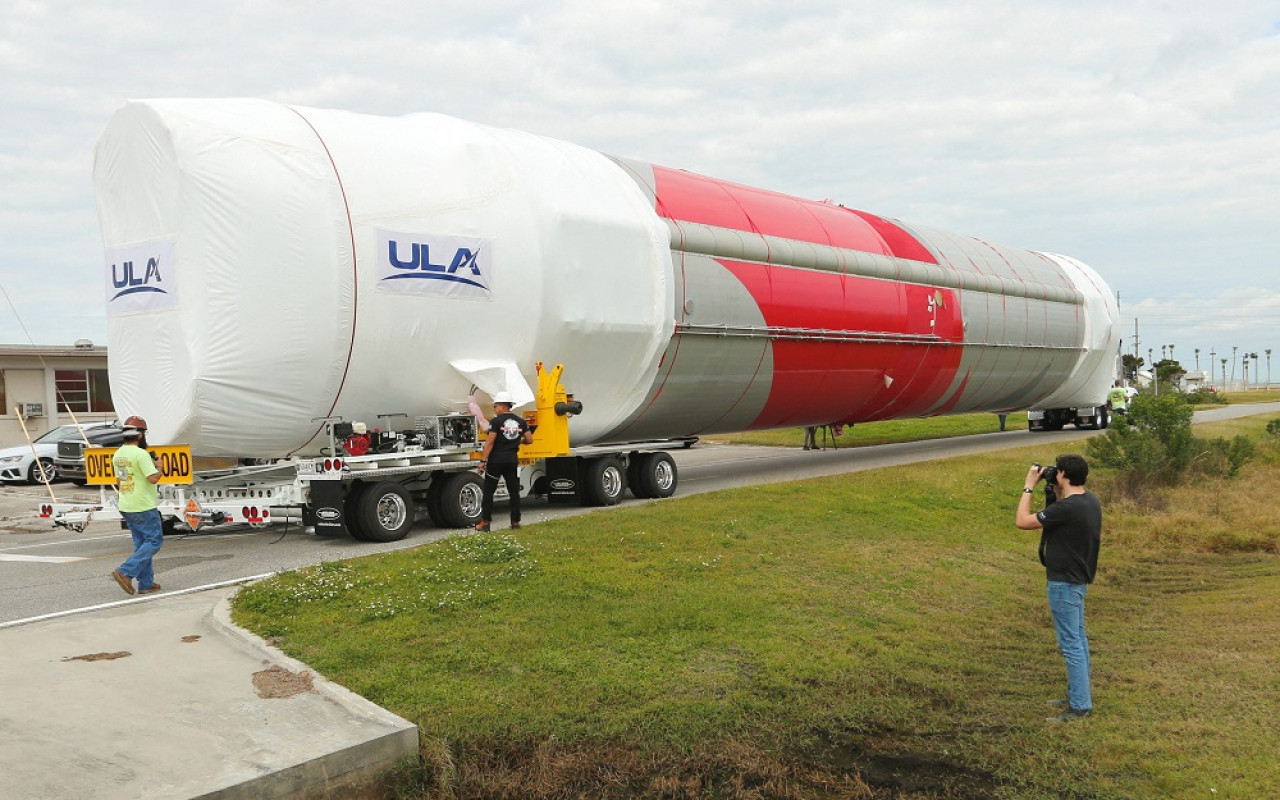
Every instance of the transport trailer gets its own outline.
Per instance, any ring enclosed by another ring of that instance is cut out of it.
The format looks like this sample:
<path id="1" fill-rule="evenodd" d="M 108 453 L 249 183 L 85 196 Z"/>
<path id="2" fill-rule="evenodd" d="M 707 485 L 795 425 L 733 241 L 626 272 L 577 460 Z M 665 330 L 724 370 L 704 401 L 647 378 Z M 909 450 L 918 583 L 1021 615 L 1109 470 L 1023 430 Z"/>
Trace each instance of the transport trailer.
<path id="1" fill-rule="evenodd" d="M 416 419 L 413 430 L 382 431 L 339 420 L 323 420 L 329 442 L 324 455 L 194 472 L 189 449 L 183 446 L 151 448 L 163 475 L 158 503 L 168 533 L 203 530 L 217 526 L 240 524 L 256 527 L 290 523 L 312 528 L 318 536 L 350 535 L 360 540 L 386 542 L 402 539 L 423 511 L 436 526 L 453 529 L 473 527 L 481 518 L 482 480 L 476 469 L 482 442 L 474 415 L 457 413 Z M 618 504 L 628 489 L 637 498 L 666 498 L 676 493 L 678 469 L 668 450 L 692 446 L 695 438 L 569 447 L 568 420 L 583 408 L 561 385 L 562 364 L 547 372 L 537 364 L 538 386 L 535 410 L 523 414 L 533 429 L 533 442 L 520 448 L 522 496 L 545 497 L 548 502 L 601 506 Z M 38 514 L 56 525 L 82 530 L 91 520 L 119 519 L 111 488 L 115 481 L 110 464 L 111 448 L 86 451 L 86 480 L 102 487 L 98 504 L 43 503 Z M 500 483 L 496 499 L 506 499 L 506 486 Z"/>
<path id="2" fill-rule="evenodd" d="M 1063 408 L 1029 409 L 1027 413 L 1029 431 L 1055 431 L 1062 430 L 1066 424 L 1071 424 L 1080 429 L 1091 429 L 1095 430 L 1107 428 L 1110 420 L 1109 410 L 1106 403 L 1093 406 L 1084 406 Z"/>

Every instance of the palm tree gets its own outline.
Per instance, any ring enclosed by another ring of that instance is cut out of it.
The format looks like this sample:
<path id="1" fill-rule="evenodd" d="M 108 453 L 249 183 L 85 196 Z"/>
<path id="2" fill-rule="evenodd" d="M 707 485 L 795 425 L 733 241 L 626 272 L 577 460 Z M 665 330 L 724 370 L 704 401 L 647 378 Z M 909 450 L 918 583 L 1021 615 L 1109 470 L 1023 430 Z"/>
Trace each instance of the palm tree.
<path id="1" fill-rule="evenodd" d="M 1264 350 L 1265 353 L 1267 366 L 1268 386 L 1268 391 L 1271 387 L 1270 362 L 1271 351 L 1270 347 Z"/>
<path id="2" fill-rule="evenodd" d="M 1194 352 L 1195 356 L 1196 370 L 1199 371 L 1200 369 L 1200 363 L 1199 359 L 1200 353 L 1200 348 L 1195 348 Z"/>

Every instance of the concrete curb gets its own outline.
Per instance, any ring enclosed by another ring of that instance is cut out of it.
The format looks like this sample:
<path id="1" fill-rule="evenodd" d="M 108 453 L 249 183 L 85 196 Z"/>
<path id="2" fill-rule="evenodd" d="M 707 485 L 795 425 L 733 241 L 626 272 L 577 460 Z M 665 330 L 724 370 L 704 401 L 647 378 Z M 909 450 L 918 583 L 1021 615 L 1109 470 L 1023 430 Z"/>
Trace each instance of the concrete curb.
<path id="1" fill-rule="evenodd" d="M 416 726 L 343 687 L 328 680 L 307 665 L 287 655 L 256 635 L 236 625 L 231 618 L 231 600 L 233 593 L 219 601 L 211 612 L 215 629 L 241 646 L 260 653 L 265 661 L 296 673 L 311 673 L 313 690 L 348 713 L 390 731 L 361 743 L 278 771 L 198 796 L 199 800 L 254 800 L 265 797 L 287 800 L 331 800 L 382 796 L 387 773 L 400 762 L 417 754 L 419 741 Z"/>

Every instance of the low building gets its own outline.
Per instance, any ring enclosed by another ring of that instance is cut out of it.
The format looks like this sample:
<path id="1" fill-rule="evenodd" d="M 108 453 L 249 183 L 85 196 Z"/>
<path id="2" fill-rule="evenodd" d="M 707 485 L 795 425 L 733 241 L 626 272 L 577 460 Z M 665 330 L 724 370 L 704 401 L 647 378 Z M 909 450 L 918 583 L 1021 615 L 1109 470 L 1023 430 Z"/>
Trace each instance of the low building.
<path id="1" fill-rule="evenodd" d="M 0 345 L 0 446 L 20 445 L 26 442 L 22 427 L 33 438 L 55 427 L 78 420 L 82 422 L 113 420 L 117 418 L 110 392 L 107 367 L 107 347 L 93 345 L 89 340 L 79 340 L 73 346 Z"/>
<path id="2" fill-rule="evenodd" d="M 1208 387 L 1209 383 L 1207 373 L 1201 370 L 1189 370 L 1182 376 L 1179 387 L 1185 392 L 1193 392 Z"/>

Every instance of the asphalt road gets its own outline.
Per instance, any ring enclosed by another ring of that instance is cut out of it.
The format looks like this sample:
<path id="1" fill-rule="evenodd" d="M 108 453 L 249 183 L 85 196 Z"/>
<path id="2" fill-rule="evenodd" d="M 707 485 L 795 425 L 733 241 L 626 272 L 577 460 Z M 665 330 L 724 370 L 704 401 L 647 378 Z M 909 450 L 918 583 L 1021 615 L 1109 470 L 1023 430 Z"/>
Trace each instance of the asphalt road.
<path id="1" fill-rule="evenodd" d="M 327 561 L 415 547 L 453 533 L 433 527 L 422 518 L 403 541 L 385 544 L 316 537 L 293 525 L 258 529 L 225 527 L 215 532 L 169 537 L 155 560 L 157 579 L 165 589 L 145 598 L 127 598 L 108 575 L 132 551 L 131 537 L 114 522 L 92 522 L 82 534 L 56 528 L 33 517 L 35 507 L 49 496 L 42 486 L 0 486 L 0 628 L 123 603 L 156 602 L 174 594 L 195 591 Z M 1097 434 L 1086 430 L 1031 434 L 1024 430 L 883 446 L 819 451 L 712 444 L 672 452 L 679 469 L 678 496 L 743 486 L 803 479 L 1038 444 L 1043 446 L 1045 459 L 1065 450 L 1064 445 Z M 1197 423 L 1280 411 L 1280 403 L 1228 406 L 1196 413 Z M 525 525 L 568 515 L 609 511 L 526 501 Z M 96 498 L 96 491 L 55 483 L 59 500 Z M 497 509 L 495 530 L 505 525 L 504 508 Z M 640 503 L 628 496 L 618 508 Z"/>

